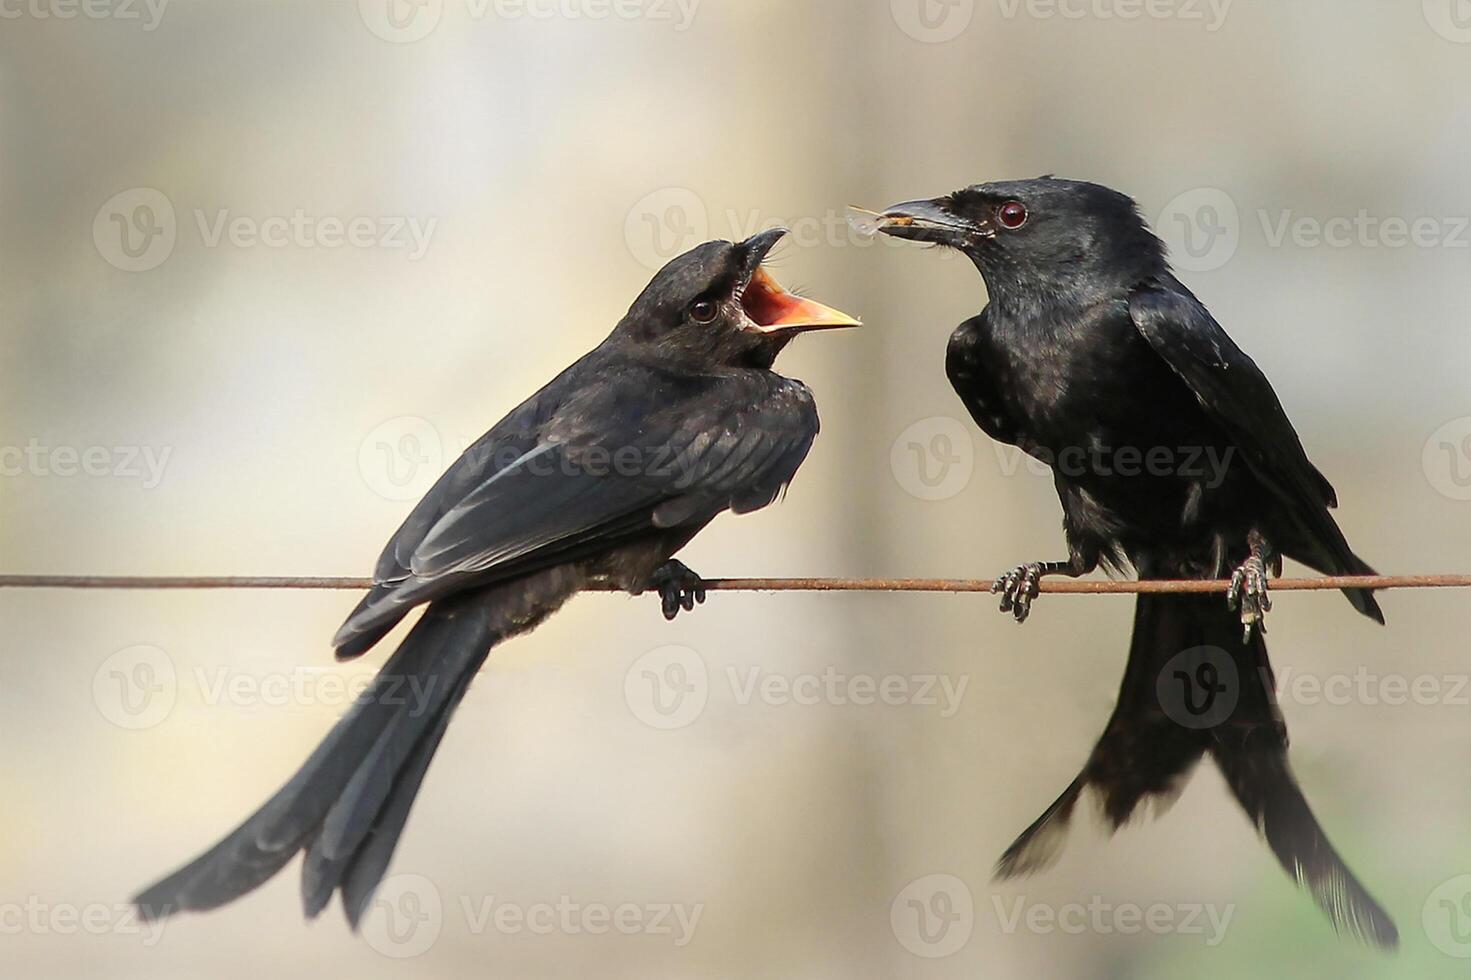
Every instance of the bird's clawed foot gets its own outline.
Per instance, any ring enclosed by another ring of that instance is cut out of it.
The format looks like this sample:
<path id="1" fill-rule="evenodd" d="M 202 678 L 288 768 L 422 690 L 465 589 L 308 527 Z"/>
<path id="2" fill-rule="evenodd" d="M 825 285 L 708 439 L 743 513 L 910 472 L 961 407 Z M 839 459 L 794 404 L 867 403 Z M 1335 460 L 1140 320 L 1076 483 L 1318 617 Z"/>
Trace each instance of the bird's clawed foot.
<path id="1" fill-rule="evenodd" d="M 673 621 L 681 609 L 691 611 L 697 603 L 704 603 L 706 596 L 706 589 L 702 578 L 680 561 L 671 559 L 654 571 L 649 585 L 659 591 L 664 618 Z"/>
<path id="2" fill-rule="evenodd" d="M 1243 630 L 1242 643 L 1248 642 L 1254 629 L 1266 633 L 1265 613 L 1271 610 L 1272 606 L 1268 593 L 1268 575 L 1266 562 L 1261 554 L 1254 553 L 1233 572 L 1227 595 L 1228 606 L 1234 610 L 1239 608 Z"/>
<path id="3" fill-rule="evenodd" d="M 1041 576 L 1047 572 L 1046 563 L 1029 563 L 1020 565 L 1005 573 L 992 584 L 991 594 L 1001 594 L 1000 609 L 1003 613 L 1010 612 L 1018 623 L 1024 622 L 1028 617 L 1032 600 L 1039 594 Z"/>

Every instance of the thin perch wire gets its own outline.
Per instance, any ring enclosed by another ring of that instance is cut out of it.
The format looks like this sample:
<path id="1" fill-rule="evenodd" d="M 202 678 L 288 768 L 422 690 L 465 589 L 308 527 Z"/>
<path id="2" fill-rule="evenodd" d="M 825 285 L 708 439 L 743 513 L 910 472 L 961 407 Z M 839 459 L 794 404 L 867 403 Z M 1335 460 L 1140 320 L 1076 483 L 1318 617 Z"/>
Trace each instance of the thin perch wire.
<path id="1" fill-rule="evenodd" d="M 0 588 L 97 589 L 222 589 L 365 590 L 374 584 L 371 579 L 358 577 L 29 575 L 0 575 Z M 853 592 L 990 593 L 994 579 L 885 578 L 716 578 L 704 580 L 706 590 L 753 592 Z M 1394 589 L 1471 587 L 1471 575 L 1439 574 L 1431 575 L 1337 576 L 1271 579 L 1268 584 L 1273 591 L 1313 591 L 1352 588 Z M 1230 584 L 1227 579 L 1122 581 L 1045 578 L 1038 584 L 1043 594 L 1226 593 Z M 610 585 L 590 591 L 620 591 Z"/>

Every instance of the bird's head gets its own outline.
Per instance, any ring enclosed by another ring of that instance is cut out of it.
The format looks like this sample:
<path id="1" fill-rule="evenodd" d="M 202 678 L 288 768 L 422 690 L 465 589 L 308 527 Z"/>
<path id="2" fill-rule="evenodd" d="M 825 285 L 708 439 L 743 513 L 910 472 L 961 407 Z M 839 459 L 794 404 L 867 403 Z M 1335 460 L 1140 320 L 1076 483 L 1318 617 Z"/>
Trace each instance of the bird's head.
<path id="1" fill-rule="evenodd" d="M 673 259 L 656 274 L 615 331 L 639 343 L 648 344 L 665 354 L 730 366 L 770 367 L 779 351 L 800 332 L 860 326 L 858 319 L 784 289 L 761 264 L 786 231 L 779 228 L 757 234 L 743 242 L 709 241 Z"/>
<path id="2" fill-rule="evenodd" d="M 965 253 L 976 264 L 993 296 L 1018 291 L 1064 293 L 1075 290 L 1130 286 L 1165 269 L 1164 247 L 1148 228 L 1132 198 L 1099 184 L 1048 177 L 978 184 L 938 198 L 906 202 L 887 209 L 878 219 L 878 230 L 895 237 L 953 247 Z"/>

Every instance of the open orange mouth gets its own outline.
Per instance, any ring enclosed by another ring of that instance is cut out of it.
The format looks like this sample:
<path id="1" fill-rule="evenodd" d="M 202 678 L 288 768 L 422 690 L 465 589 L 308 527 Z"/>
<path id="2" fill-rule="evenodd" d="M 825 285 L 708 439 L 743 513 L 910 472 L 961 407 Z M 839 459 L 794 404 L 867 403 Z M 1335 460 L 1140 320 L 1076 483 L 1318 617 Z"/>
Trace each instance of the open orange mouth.
<path id="1" fill-rule="evenodd" d="M 741 294 L 740 302 L 749 322 L 744 328 L 758 333 L 774 333 L 784 331 L 805 331 L 854 327 L 860 326 L 862 321 L 813 300 L 791 294 L 762 268 L 758 267 Z"/>

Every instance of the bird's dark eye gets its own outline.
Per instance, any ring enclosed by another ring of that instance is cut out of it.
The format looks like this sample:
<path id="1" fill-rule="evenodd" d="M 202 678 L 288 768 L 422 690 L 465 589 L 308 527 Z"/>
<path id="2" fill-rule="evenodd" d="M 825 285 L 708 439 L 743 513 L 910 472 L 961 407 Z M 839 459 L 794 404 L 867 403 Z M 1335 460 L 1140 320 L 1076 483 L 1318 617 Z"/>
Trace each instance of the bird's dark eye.
<path id="1" fill-rule="evenodd" d="M 692 304 L 689 310 L 689 315 L 692 320 L 698 323 L 707 324 L 713 321 L 719 312 L 717 304 L 709 300 L 699 300 Z"/>
<path id="2" fill-rule="evenodd" d="M 1014 230 L 1020 227 L 1026 222 L 1028 215 L 1026 207 L 1018 201 L 1010 201 L 1001 205 L 997 212 L 998 221 L 1005 229 Z"/>

